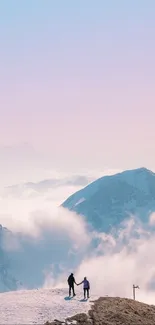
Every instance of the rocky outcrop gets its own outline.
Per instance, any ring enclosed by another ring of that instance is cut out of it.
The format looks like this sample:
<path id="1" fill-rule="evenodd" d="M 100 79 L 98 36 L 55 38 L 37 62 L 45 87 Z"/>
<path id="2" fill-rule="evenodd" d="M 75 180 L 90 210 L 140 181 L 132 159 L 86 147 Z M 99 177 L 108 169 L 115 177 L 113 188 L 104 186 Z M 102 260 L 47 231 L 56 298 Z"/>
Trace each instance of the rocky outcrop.
<path id="1" fill-rule="evenodd" d="M 151 325 L 155 324 L 155 306 L 124 298 L 103 297 L 94 302 L 91 309 L 88 314 L 89 315 L 83 314 L 78 314 L 74 316 L 67 319 L 63 322 L 56 320 L 51 323 L 47 322 L 46 325 L 60 325 L 64 324 L 69 325 L 73 324 L 78 325 L 137 325 Z"/>

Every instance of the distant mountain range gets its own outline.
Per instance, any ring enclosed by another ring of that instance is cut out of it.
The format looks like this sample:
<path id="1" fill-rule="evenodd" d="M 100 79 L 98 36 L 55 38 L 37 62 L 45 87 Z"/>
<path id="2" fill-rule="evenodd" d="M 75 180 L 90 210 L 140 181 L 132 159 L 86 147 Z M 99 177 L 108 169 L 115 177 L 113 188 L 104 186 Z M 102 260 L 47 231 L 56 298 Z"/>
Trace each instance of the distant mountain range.
<path id="1" fill-rule="evenodd" d="M 85 176 L 83 175 L 72 175 L 71 177 L 67 177 L 61 178 L 62 179 L 56 178 L 46 179 L 39 182 L 30 182 L 9 186 L 4 188 L 1 194 L 2 196 L 6 196 L 10 195 L 15 197 L 19 197 L 20 196 L 24 193 L 31 190 L 30 194 L 33 194 L 33 192 L 40 193 L 42 193 L 49 190 L 50 189 L 55 189 L 59 187 L 68 186 L 73 186 L 82 187 L 88 185 L 92 180 L 93 182 L 94 178 Z"/>
<path id="2" fill-rule="evenodd" d="M 132 214 L 136 215 L 138 217 L 144 222 L 148 222 L 148 218 L 151 213 L 155 211 L 155 173 L 145 168 L 141 168 L 133 170 L 129 170 L 110 176 L 104 176 L 93 182 L 81 190 L 70 196 L 62 205 L 63 207 L 82 215 L 83 215 L 89 224 L 98 231 L 102 231 L 109 232 L 114 227 L 119 227 L 120 223 Z"/>

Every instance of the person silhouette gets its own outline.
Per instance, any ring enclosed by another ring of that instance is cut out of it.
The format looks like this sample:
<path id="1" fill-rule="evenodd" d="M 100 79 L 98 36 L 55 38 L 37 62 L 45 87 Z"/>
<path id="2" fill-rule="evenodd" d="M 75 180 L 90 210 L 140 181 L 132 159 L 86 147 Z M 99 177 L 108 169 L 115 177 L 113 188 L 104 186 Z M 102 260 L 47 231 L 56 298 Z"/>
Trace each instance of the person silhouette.
<path id="1" fill-rule="evenodd" d="M 77 284 L 75 280 L 73 272 L 72 274 L 71 272 L 70 276 L 69 276 L 67 281 L 69 286 L 69 298 L 71 295 L 71 289 L 73 293 L 73 297 L 76 296 L 74 286 L 74 282 L 77 286 Z"/>

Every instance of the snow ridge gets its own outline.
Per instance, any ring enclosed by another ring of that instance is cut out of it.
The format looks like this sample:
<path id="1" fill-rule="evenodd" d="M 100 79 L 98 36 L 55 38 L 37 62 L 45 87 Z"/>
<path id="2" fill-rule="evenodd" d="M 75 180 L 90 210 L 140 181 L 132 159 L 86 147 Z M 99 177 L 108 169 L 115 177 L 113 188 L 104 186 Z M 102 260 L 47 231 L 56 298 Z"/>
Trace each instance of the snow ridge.
<path id="1" fill-rule="evenodd" d="M 68 300 L 68 289 L 41 289 L 37 290 L 26 290 L 11 292 L 3 293 L 1 294 L 0 315 L 0 324 L 44 324 L 48 321 L 54 321 L 54 319 L 58 319 L 63 322 L 66 318 L 71 317 L 78 313 L 88 313 L 88 309 L 89 311 L 92 303 L 88 301 L 83 302 L 83 292 L 80 288 L 77 292 L 77 296 L 72 299 Z M 91 300 L 97 299 L 98 297 L 93 296 Z"/>

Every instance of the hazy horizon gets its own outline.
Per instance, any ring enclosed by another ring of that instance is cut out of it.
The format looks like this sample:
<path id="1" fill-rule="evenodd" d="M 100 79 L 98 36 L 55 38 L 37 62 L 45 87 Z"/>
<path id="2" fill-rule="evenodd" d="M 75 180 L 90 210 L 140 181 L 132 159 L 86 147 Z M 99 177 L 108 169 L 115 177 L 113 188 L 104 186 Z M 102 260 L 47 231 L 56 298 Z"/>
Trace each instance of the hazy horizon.
<path id="1" fill-rule="evenodd" d="M 6 186 L 10 186 L 22 183 L 31 182 L 37 182 L 42 181 L 46 179 L 60 179 L 64 177 L 77 176 L 82 176 L 89 177 L 94 180 L 105 175 L 115 174 L 122 171 L 134 169 L 144 167 L 151 170 L 151 171 L 155 172 L 154 164 L 146 164 L 141 163 L 137 164 L 133 161 L 133 163 L 129 164 L 125 164 L 121 161 L 120 164 L 115 164 L 115 162 L 111 164 L 96 165 L 88 164 L 87 167 L 80 160 L 73 162 L 64 165 L 62 159 L 59 159 L 58 165 L 53 161 L 52 154 L 49 152 L 48 154 L 35 149 L 27 143 L 22 144 L 18 144 L 13 146 L 0 146 L 0 172 L 1 180 L 0 189 Z"/>

